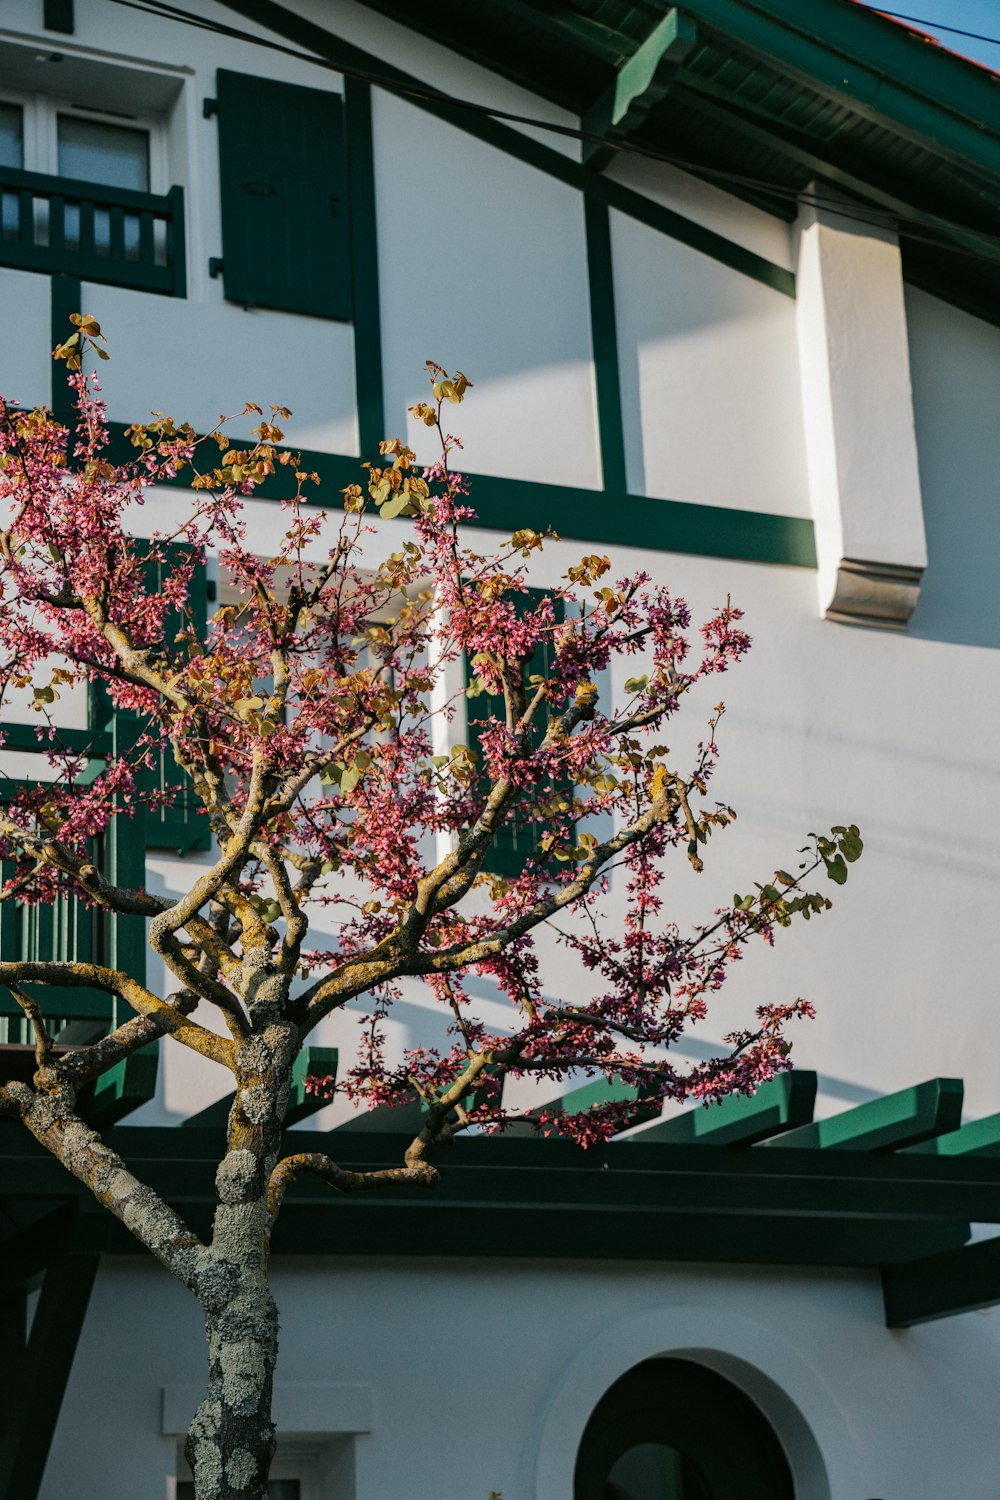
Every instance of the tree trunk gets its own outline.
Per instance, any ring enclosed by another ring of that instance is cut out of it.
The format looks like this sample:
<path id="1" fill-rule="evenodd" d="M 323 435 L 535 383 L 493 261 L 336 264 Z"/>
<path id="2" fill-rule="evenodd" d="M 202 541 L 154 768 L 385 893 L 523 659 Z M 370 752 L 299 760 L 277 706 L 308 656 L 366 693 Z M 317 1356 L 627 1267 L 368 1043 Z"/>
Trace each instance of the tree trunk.
<path id="1" fill-rule="evenodd" d="M 227 1151 L 216 1173 L 217 1200 L 212 1240 L 196 1276 L 194 1288 L 204 1315 L 209 1357 L 209 1387 L 189 1429 L 185 1451 L 195 1479 L 196 1500 L 266 1500 L 267 1477 L 276 1442 L 271 1413 L 273 1376 L 278 1346 L 278 1313 L 268 1282 L 268 1183 L 278 1158 L 292 1063 L 299 1040 L 295 1027 L 271 1021 L 241 1046 L 236 1071 L 237 1087 L 228 1122 Z M 275 977 L 265 970 L 265 981 Z"/>
<path id="2" fill-rule="evenodd" d="M 212 1306 L 202 1300 L 209 1354 L 209 1388 L 189 1428 L 185 1452 L 194 1476 L 196 1500 L 266 1500 L 267 1478 L 275 1444 L 271 1410 L 273 1374 L 277 1354 L 278 1314 L 263 1268 L 257 1275 L 220 1260 L 214 1263 L 219 1296 Z"/>

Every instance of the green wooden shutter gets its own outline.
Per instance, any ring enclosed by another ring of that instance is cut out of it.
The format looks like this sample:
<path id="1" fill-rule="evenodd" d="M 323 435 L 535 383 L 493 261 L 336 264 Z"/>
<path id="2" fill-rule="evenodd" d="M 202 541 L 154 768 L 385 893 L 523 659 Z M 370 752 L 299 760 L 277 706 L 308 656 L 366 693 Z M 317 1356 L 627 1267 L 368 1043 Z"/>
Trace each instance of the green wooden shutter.
<path id="1" fill-rule="evenodd" d="M 484 867 L 495 874 L 510 876 L 520 874 L 528 857 L 536 852 L 541 831 L 537 823 L 522 825 L 519 821 L 516 807 L 495 836 Z M 492 718 L 504 720 L 506 711 L 502 695 L 483 694 L 468 701 L 468 727 L 470 748 L 480 751 L 480 722 Z M 548 675 L 555 650 L 550 639 L 539 645 L 525 669 L 526 682 L 533 675 Z M 536 608 L 546 594 L 545 590 L 529 589 L 526 594 L 515 596 L 515 608 L 520 615 Z M 544 737 L 548 723 L 547 709 L 542 717 L 534 720 L 530 731 L 532 743 L 538 745 Z M 557 623 L 563 620 L 563 600 L 553 599 Z M 466 683 L 474 674 L 466 657 Z"/>
<path id="2" fill-rule="evenodd" d="M 337 94 L 222 70 L 217 73 L 223 275 L 226 299 L 244 304 L 345 320 L 352 316 L 347 177 L 343 100 Z"/>

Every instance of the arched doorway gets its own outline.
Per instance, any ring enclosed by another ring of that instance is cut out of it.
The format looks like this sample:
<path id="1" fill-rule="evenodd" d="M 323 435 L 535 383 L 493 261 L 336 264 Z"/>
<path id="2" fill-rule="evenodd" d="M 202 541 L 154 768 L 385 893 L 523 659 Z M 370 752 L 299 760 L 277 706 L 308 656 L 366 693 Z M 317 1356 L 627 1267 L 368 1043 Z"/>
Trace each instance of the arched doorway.
<path id="1" fill-rule="evenodd" d="M 575 1470 L 574 1500 L 733 1500 L 795 1500 L 789 1463 L 772 1428 L 754 1402 L 731 1381 L 694 1361 L 678 1358 L 650 1359 L 632 1368 L 608 1390 L 592 1413 L 581 1442 Z"/>

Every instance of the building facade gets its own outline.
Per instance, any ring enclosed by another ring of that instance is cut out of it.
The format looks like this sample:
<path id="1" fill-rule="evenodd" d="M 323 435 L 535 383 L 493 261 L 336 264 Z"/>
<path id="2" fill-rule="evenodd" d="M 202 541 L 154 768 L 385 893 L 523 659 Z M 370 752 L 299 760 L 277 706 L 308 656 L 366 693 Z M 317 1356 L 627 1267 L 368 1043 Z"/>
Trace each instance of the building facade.
<path id="1" fill-rule="evenodd" d="M 817 1500 L 987 1500 L 996 1493 L 994 1444 L 1000 1352 L 996 1322 L 967 1309 L 1000 1300 L 989 1235 L 1000 1214 L 999 1019 L 990 931 L 998 881 L 999 518 L 1000 98 L 996 76 L 850 0 L 691 0 L 688 4 L 449 0 L 433 10 L 389 0 L 202 0 L 183 11 L 98 0 L 9 0 L 0 19 L 0 387 L 11 399 L 67 410 L 50 354 L 77 309 L 99 318 L 113 355 L 101 373 L 114 433 L 162 409 L 202 430 L 249 401 L 292 408 L 289 438 L 334 497 L 388 434 L 433 457 L 407 408 L 422 398 L 425 359 L 466 370 L 476 387 L 460 411 L 464 456 L 485 539 L 527 525 L 559 533 L 532 562 L 531 584 L 551 587 L 582 549 L 608 552 L 617 575 L 644 569 L 706 615 L 729 595 L 744 609 L 755 648 L 726 686 L 719 792 L 741 815 L 700 876 L 677 876 L 675 920 L 691 922 L 788 859 L 810 829 L 859 823 L 867 853 L 831 915 L 745 961 L 689 1055 L 704 1056 L 762 1000 L 809 995 L 819 1016 L 795 1035 L 796 1066 L 816 1090 L 774 1092 L 759 1130 L 737 1111 L 710 1141 L 670 1118 L 610 1147 L 608 1182 L 632 1173 L 648 1200 L 575 1179 L 557 1143 L 509 1142 L 512 1166 L 536 1143 L 552 1176 L 552 1212 L 522 1213 L 471 1148 L 437 1220 L 409 1204 L 306 1217 L 275 1269 L 284 1330 L 277 1400 L 280 1500 L 569 1500 L 713 1500 L 725 1493 Z M 77 1307 L 61 1409 L 35 1486 L 16 1431 L 7 1437 L 8 1500 L 186 1499 L 181 1445 L 204 1367 L 197 1310 L 154 1264 L 98 1238 Z M 220 1080 L 166 1046 L 118 1133 L 148 1131 L 150 1170 L 168 1171 L 164 1131 L 205 1111 L 189 1151 L 216 1129 Z M 209 853 L 181 814 L 147 827 L 145 847 L 115 854 L 142 863 L 152 889 L 178 892 Z M 60 1196 L 53 1176 L 36 1186 L 16 1144 L 5 1159 L 9 1262 L 18 1280 L 23 1203 Z M 432 1007 L 414 987 L 392 1021 L 398 1043 L 431 1034 Z M 269 555 L 284 523 L 271 500 L 248 503 L 252 545 Z M 350 1107 L 335 1101 L 294 1126 L 352 1143 Z M 163 488 L 135 522 L 138 535 L 180 513 L 184 492 Z M 356 1018 L 325 1021 L 316 1044 L 348 1055 Z M 31 755 L 8 740 L 8 775 L 31 775 Z M 398 546 L 407 523 L 385 521 L 371 548 Z M 89 730 L 84 699 L 65 702 L 69 729 Z M 207 558 L 206 603 L 229 587 Z M 716 1181 L 701 1206 L 680 1179 Z M 804 1155 L 761 1149 L 786 1131 Z M 679 732 L 697 740 L 708 699 Z"/>

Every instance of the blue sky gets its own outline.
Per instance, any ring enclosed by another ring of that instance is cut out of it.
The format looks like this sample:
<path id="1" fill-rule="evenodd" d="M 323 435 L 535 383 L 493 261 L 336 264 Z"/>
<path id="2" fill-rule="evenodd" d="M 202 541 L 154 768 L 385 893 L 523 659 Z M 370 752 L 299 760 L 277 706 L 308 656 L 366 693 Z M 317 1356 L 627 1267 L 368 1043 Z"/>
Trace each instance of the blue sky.
<path id="1" fill-rule="evenodd" d="M 975 59 L 1000 72 L 1000 40 L 994 43 L 977 40 L 940 29 L 944 24 L 1000 39 L 1000 0 L 884 0 L 884 4 L 870 7 L 904 14 L 923 24 L 921 28 L 934 34 L 950 49 Z"/>

